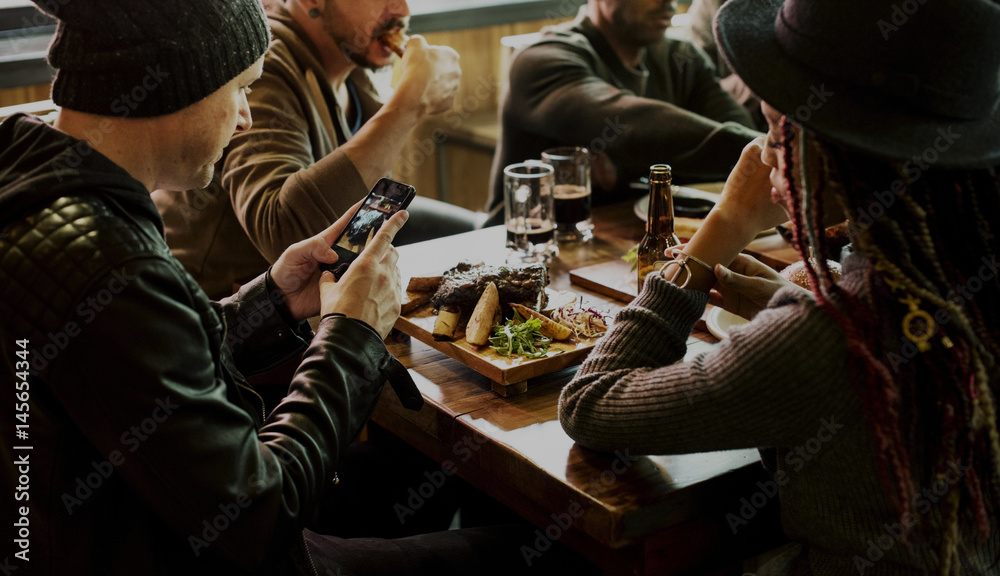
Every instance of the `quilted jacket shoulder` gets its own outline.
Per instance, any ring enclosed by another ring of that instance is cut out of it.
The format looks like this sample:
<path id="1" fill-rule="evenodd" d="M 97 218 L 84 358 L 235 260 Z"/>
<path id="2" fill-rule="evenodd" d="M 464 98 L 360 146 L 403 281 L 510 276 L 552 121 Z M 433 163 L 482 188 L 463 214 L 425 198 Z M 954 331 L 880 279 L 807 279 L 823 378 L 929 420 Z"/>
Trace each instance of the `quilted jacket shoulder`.
<path id="1" fill-rule="evenodd" d="M 51 331 L 62 330 L 87 303 L 83 296 L 97 288 L 94 283 L 108 277 L 114 282 L 117 269 L 128 261 L 139 258 L 161 259 L 164 266 L 180 267 L 169 258 L 169 251 L 153 224 L 144 218 L 133 218 L 112 200 L 96 195 L 79 195 L 59 198 L 28 216 L 6 225 L 0 232 L 0 311 L 11 332 L 31 338 L 33 342 L 43 342 Z"/>

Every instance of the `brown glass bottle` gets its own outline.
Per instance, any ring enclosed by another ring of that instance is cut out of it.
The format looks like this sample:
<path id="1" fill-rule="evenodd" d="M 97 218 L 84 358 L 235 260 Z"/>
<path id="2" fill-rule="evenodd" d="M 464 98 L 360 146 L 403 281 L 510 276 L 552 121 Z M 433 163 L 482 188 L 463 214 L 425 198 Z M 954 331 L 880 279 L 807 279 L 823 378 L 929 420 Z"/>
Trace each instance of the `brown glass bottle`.
<path id="1" fill-rule="evenodd" d="M 666 254 L 667 249 L 681 244 L 674 231 L 675 224 L 671 186 L 671 166 L 664 164 L 656 164 L 650 167 L 649 202 L 645 234 L 638 246 L 637 253 L 638 285 L 640 291 L 648 274 L 657 272 L 669 258 Z"/>

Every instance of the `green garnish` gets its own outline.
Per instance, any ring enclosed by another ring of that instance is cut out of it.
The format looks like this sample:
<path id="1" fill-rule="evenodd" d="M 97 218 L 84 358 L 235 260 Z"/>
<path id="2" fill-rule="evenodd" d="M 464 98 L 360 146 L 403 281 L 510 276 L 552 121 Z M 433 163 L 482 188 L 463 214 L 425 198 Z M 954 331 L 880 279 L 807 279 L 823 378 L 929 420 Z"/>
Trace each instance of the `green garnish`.
<path id="1" fill-rule="evenodd" d="M 514 318 L 501 325 L 496 325 L 492 328 L 494 335 L 489 340 L 491 347 L 501 356 L 519 355 L 529 358 L 539 358 L 547 354 L 551 339 L 540 334 L 541 321 L 537 319 L 524 320 L 516 311 Z"/>
<path id="2" fill-rule="evenodd" d="M 631 271 L 635 271 L 637 267 L 637 262 L 638 258 L 637 254 L 638 250 L 638 245 L 636 245 L 627 252 L 621 259 L 626 262 L 631 264 Z"/>

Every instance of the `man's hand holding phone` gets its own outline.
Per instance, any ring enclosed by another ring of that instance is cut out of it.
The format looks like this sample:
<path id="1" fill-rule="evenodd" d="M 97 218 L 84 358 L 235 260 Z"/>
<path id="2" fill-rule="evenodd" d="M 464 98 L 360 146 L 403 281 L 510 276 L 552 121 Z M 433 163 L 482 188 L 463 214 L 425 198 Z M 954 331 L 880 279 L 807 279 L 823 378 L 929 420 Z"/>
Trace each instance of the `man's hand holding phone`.
<path id="1" fill-rule="evenodd" d="M 415 196 L 415 190 L 413 186 L 382 177 L 375 185 L 360 205 L 355 205 L 355 211 L 341 233 L 332 244 L 332 249 L 338 254 L 338 260 L 333 264 L 321 264 L 320 269 L 331 271 L 338 280 L 372 239 L 374 235 L 390 216 L 406 208 Z"/>
<path id="2" fill-rule="evenodd" d="M 401 299 L 401 279 L 397 265 L 398 253 L 391 242 L 408 218 L 408 212 L 400 211 L 385 222 L 338 282 L 330 271 L 324 271 L 320 277 L 319 290 L 321 305 L 320 314 L 341 313 L 350 318 L 361 320 L 376 330 L 383 339 L 388 335 L 400 313 Z"/>
<path id="3" fill-rule="evenodd" d="M 302 320 L 324 313 L 342 310 L 327 310 L 322 306 L 319 283 L 322 267 L 335 267 L 339 255 L 330 247 L 342 234 L 357 209 L 362 206 L 363 201 L 359 201 L 346 213 L 333 224 L 318 235 L 291 245 L 272 266 L 270 271 L 271 279 L 284 296 L 293 317 Z M 402 216 L 390 218 L 374 238 L 387 238 L 390 243 L 408 217 L 408 213 L 402 212 Z M 363 282 L 365 277 L 374 271 L 361 271 L 354 275 L 352 282 Z M 347 316 L 361 318 L 343 311 Z M 376 277 L 370 277 L 371 282 L 377 281 Z"/>
<path id="4" fill-rule="evenodd" d="M 302 320 L 319 315 L 320 303 L 318 283 L 321 267 L 335 263 L 339 257 L 330 245 L 342 234 L 350 219 L 350 215 L 361 206 L 360 200 L 345 214 L 320 234 L 289 246 L 272 266 L 270 270 L 271 279 L 285 297 L 292 316 L 298 320 Z"/>
<path id="5" fill-rule="evenodd" d="M 391 243 L 409 215 L 404 211 L 416 193 L 412 186 L 384 178 L 378 181 L 370 193 L 321 234 L 290 246 L 271 267 L 271 279 L 285 296 L 292 316 L 301 320 L 318 314 L 341 313 L 348 317 L 365 321 L 385 338 L 399 314 L 401 293 L 399 273 L 396 267 L 398 256 Z"/>
<path id="6" fill-rule="evenodd" d="M 271 279 L 284 294 L 290 311 L 295 318 L 302 319 L 321 314 L 342 314 L 346 317 L 362 321 L 376 331 L 382 339 L 387 337 L 400 313 L 402 289 L 398 264 L 398 253 L 392 245 L 393 240 L 408 218 L 405 208 L 414 197 L 414 187 L 383 178 L 362 201 L 355 204 L 349 216 L 345 215 L 321 234 L 293 245 L 282 254 L 270 270 Z M 390 354 L 390 361 L 380 368 L 403 405 L 412 410 L 419 410 L 423 404 L 423 398 L 406 369 Z"/>

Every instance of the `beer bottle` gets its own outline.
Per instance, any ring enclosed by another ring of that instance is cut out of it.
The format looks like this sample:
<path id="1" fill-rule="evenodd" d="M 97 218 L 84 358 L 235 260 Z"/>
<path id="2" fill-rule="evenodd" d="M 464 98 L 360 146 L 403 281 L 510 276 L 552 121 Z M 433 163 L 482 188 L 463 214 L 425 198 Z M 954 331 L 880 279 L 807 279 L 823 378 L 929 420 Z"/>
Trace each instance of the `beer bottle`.
<path id="1" fill-rule="evenodd" d="M 675 225 L 672 193 L 671 188 L 671 166 L 664 164 L 655 164 L 650 167 L 649 201 L 645 233 L 637 248 L 638 288 L 641 290 L 647 275 L 656 272 L 670 259 L 666 254 L 666 249 L 679 245 L 679 240 L 674 232 Z"/>

